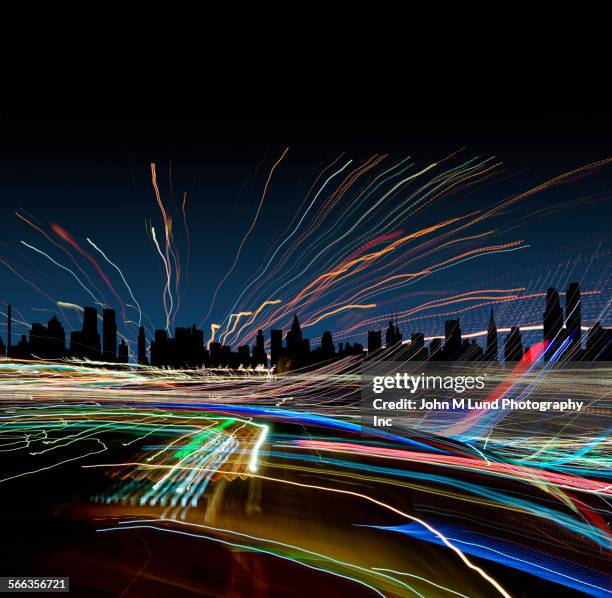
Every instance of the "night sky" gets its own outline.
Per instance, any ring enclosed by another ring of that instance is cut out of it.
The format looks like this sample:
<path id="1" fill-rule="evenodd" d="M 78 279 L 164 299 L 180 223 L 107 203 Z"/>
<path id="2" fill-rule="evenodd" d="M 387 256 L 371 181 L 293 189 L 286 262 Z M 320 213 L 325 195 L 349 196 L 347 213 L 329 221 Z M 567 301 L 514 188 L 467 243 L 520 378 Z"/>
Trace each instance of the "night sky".
<path id="1" fill-rule="evenodd" d="M 378 153 L 389 154 L 389 165 L 410 155 L 417 167 L 461 149 L 462 158 L 494 156 L 505 164 L 494 178 L 438 204 L 415 220 L 415 224 L 430 224 L 462 212 L 481 209 L 567 171 L 612 155 L 610 118 L 557 115 L 526 119 L 455 121 L 295 121 L 281 122 L 125 120 L 93 121 L 32 121 L 0 115 L 0 258 L 0 312 L 11 302 L 27 322 L 46 321 L 59 309 L 10 270 L 7 263 L 56 300 L 83 306 L 93 302 L 72 276 L 20 243 L 25 240 L 68 267 L 69 257 L 13 214 L 21 208 L 52 238 L 70 250 L 113 308 L 119 305 L 91 264 L 51 231 L 51 222 L 60 225 L 99 262 L 117 292 L 129 303 L 128 293 L 115 272 L 85 241 L 88 236 L 120 267 L 148 318 L 143 322 L 148 328 L 164 326 L 163 296 L 164 267 L 145 229 L 148 221 L 162 234 L 160 213 L 151 184 L 150 163 L 155 161 L 162 200 L 172 216 L 183 264 L 186 256 L 186 235 L 180 208 L 184 192 L 188 193 L 186 212 L 190 236 L 190 264 L 184 275 L 184 295 L 175 321 L 177 325 L 201 324 L 207 333 L 212 322 L 222 322 L 242 290 L 275 247 L 298 210 L 320 170 L 343 153 L 357 164 Z M 432 276 L 411 287 L 409 296 L 404 292 L 390 293 L 374 300 L 378 316 L 403 310 L 433 298 L 473 289 L 521 285 L 536 293 L 553 284 L 561 288 L 571 280 L 579 280 L 585 289 L 599 292 L 584 301 L 584 323 L 590 325 L 598 317 L 608 322 L 609 268 L 612 245 L 612 165 L 590 176 L 530 198 L 528 206 L 502 216 L 506 225 L 532 211 L 553 207 L 578 198 L 593 198 L 584 205 L 557 211 L 496 236 L 491 243 L 525 240 L 531 247 L 517 252 L 479 258 Z M 220 290 L 210 317 L 203 322 L 215 288 L 233 262 L 236 251 L 255 214 L 267 173 L 286 147 L 291 148 L 273 175 L 256 227 L 245 245 L 237 267 Z M 539 321 L 544 302 L 531 301 L 500 309 L 499 325 Z M 315 339 L 324 329 L 343 330 L 364 315 L 346 312 L 311 327 L 306 334 Z M 478 330 L 489 314 L 485 307 L 461 315 L 465 331 Z M 434 334 L 441 332 L 444 316 L 435 314 L 408 327 Z M 67 311 L 66 328 L 78 326 L 78 314 Z M 297 282 L 305 287 L 320 271 L 303 274 Z M 365 330 L 345 340 L 365 341 Z M 412 222 L 400 224 L 403 231 L 412 231 Z M 254 309 L 258 305 L 238 305 L 242 309 Z"/>

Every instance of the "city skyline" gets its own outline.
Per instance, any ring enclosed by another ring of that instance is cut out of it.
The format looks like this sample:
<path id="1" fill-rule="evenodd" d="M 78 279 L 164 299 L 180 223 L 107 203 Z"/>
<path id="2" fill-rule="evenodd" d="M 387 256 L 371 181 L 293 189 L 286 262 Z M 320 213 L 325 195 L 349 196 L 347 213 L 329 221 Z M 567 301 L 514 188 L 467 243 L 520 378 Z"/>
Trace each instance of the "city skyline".
<path id="1" fill-rule="evenodd" d="M 583 321 L 610 326 L 609 311 L 602 314 L 612 289 L 605 270 L 612 254 L 608 200 L 612 170 L 607 165 L 605 126 L 569 127 L 552 139 L 543 125 L 518 127 L 504 122 L 452 128 L 396 123 L 392 126 L 370 126 L 350 136 L 298 126 L 264 128 L 256 143 L 246 131 L 163 125 L 155 142 L 143 140 L 138 123 L 67 125 L 60 138 L 49 124 L 31 129 L 0 120 L 0 193 L 5 199 L 0 217 L 3 234 L 0 256 L 0 314 L 4 320 L 9 302 L 20 310 L 13 320 L 14 331 L 26 332 L 42 311 L 55 313 L 68 333 L 79 329 L 84 305 L 115 309 L 118 333 L 127 339 L 132 353 L 140 324 L 152 335 L 154 328 L 194 322 L 209 339 L 211 326 L 232 346 L 254 343 L 259 328 L 290 327 L 293 314 L 298 312 L 304 330 L 317 345 L 324 331 L 333 330 L 337 342 L 363 342 L 369 328 L 385 326 L 388 313 L 395 312 L 402 329 L 420 329 L 427 338 L 440 333 L 451 309 L 436 309 L 435 300 L 473 292 L 472 304 L 458 298 L 454 304 L 466 330 L 473 332 L 487 328 L 490 306 L 506 314 L 502 321 L 525 327 L 540 321 L 540 299 L 525 289 L 547 289 L 550 276 L 560 288 L 577 279 L 592 296 L 583 307 Z M 359 261 L 339 280 L 327 285 L 325 276 L 346 266 L 343 260 L 392 248 L 364 270 Z M 504 306 L 483 304 L 491 289 L 506 290 Z M 466 214 L 488 214 L 486 218 L 464 225 Z M 258 316 L 246 329 L 246 311 Z M 457 217 L 456 223 L 421 234 Z M 415 277 L 392 282 L 397 274 Z"/>
<path id="2" fill-rule="evenodd" d="M 137 352 L 130 356 L 128 343 L 122 337 L 118 345 L 115 309 L 104 308 L 100 319 L 96 307 L 84 306 L 82 329 L 71 332 L 68 346 L 63 326 L 55 315 L 45 325 L 33 322 L 28 336 L 22 335 L 14 345 L 9 331 L 6 344 L 0 334 L 0 354 L 8 357 L 26 359 L 60 359 L 68 356 L 112 363 L 131 363 L 176 368 L 218 367 L 272 367 L 281 372 L 308 366 L 350 355 L 385 358 L 391 355 L 397 360 L 466 361 L 488 361 L 511 362 L 519 361 L 530 347 L 523 342 L 520 326 L 511 325 L 507 334 L 501 340 L 494 312 L 491 308 L 484 347 L 473 338 L 466 338 L 462 332 L 460 318 L 446 320 L 444 335 L 430 339 L 427 345 L 424 333 L 416 331 L 405 341 L 393 314 L 383 335 L 383 330 L 368 330 L 367 344 L 340 342 L 336 350 L 332 331 L 324 331 L 319 347 L 311 348 L 309 339 L 303 336 L 298 316 L 294 315 L 291 328 L 285 332 L 281 329 L 270 329 L 267 343 L 263 329 L 258 331 L 255 344 L 238 346 L 236 350 L 213 339 L 205 341 L 204 332 L 196 327 L 176 327 L 173 337 L 164 329 L 156 329 L 152 337 L 147 339 L 145 328 L 141 326 L 136 340 Z M 586 343 L 583 343 L 582 308 L 579 283 L 571 282 L 565 292 L 565 311 L 561 305 L 559 290 L 553 287 L 547 288 L 542 320 L 542 339 L 548 343 L 543 356 L 545 360 L 612 360 L 612 328 L 607 328 L 597 321 L 587 330 Z M 8 305 L 7 330 L 12 331 L 12 306 Z M 98 330 L 98 319 L 102 320 L 102 337 Z"/>

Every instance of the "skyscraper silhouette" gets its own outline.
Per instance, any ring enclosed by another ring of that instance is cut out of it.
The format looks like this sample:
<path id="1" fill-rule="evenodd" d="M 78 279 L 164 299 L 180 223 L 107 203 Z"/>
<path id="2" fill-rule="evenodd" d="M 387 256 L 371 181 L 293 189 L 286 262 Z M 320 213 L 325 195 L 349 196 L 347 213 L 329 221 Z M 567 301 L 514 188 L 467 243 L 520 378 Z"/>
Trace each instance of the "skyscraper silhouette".
<path id="1" fill-rule="evenodd" d="M 301 329 L 297 315 L 294 315 L 294 317 L 291 328 L 286 336 L 286 346 L 288 357 L 295 359 L 299 359 L 303 349 L 302 342 L 302 334 Z"/>
<path id="2" fill-rule="evenodd" d="M 578 282 L 570 283 L 566 291 L 566 333 L 569 339 L 569 345 L 568 350 L 572 350 L 571 358 L 577 358 L 576 352 L 580 352 L 581 346 L 581 311 L 580 288 Z"/>
<path id="3" fill-rule="evenodd" d="M 222 355 L 222 347 L 220 343 L 216 341 L 214 341 L 209 344 L 210 365 L 214 367 L 218 367 L 221 363 Z"/>
<path id="4" fill-rule="evenodd" d="M 250 365 L 251 361 L 250 348 L 248 344 L 238 346 L 237 351 L 237 360 L 239 364 L 244 367 L 248 367 Z"/>
<path id="5" fill-rule="evenodd" d="M 97 327 L 97 311 L 94 307 L 84 307 L 83 325 L 81 331 L 75 331 L 71 333 L 71 352 L 76 356 L 96 360 L 100 359 L 101 353 L 100 337 Z"/>
<path id="6" fill-rule="evenodd" d="M 458 359 L 461 351 L 461 331 L 459 319 L 445 320 L 445 331 L 444 354 L 445 360 L 453 360 Z"/>
<path id="7" fill-rule="evenodd" d="M 382 336 L 380 330 L 372 330 L 368 332 L 368 352 L 371 353 L 378 350 L 382 348 Z"/>
<path id="8" fill-rule="evenodd" d="M 47 344 L 47 329 L 42 323 L 32 323 L 29 333 L 29 345 L 28 347 L 30 354 L 38 358 L 44 358 L 46 354 Z"/>
<path id="9" fill-rule="evenodd" d="M 386 342 L 386 348 L 388 349 L 397 345 L 402 342 L 402 335 L 396 322 L 390 320 L 388 326 L 386 330 L 385 338 Z"/>
<path id="10" fill-rule="evenodd" d="M 325 331 L 321 338 L 321 355 L 322 359 L 330 359 L 334 356 L 336 352 L 331 332 Z"/>
<path id="11" fill-rule="evenodd" d="M 168 335 L 166 330 L 160 329 L 156 329 L 154 333 L 154 338 L 151 342 L 150 347 L 150 353 L 151 365 L 156 366 L 161 366 L 167 364 L 169 356 L 168 355 Z"/>
<path id="12" fill-rule="evenodd" d="M 265 349 L 265 339 L 264 335 L 263 330 L 259 329 L 257 334 L 255 344 L 252 351 L 252 362 L 254 366 L 262 365 L 267 367 L 267 355 Z"/>
<path id="13" fill-rule="evenodd" d="M 493 314 L 492 308 L 490 312 L 490 317 L 488 326 L 487 337 L 487 344 L 485 353 L 484 358 L 485 361 L 498 361 L 498 336 L 496 324 Z"/>
<path id="14" fill-rule="evenodd" d="M 115 310 L 105 308 L 103 311 L 103 357 L 105 361 L 109 361 L 111 362 L 115 360 L 117 356 L 117 330 Z"/>
<path id="15" fill-rule="evenodd" d="M 48 340 L 48 349 L 49 353 L 48 356 L 56 358 L 64 355 L 66 350 L 65 345 L 65 332 L 63 326 L 56 316 L 53 316 L 48 322 L 47 328 Z"/>
<path id="16" fill-rule="evenodd" d="M 551 287 L 547 290 L 545 310 L 543 316 L 543 321 L 544 327 L 543 338 L 549 344 L 545 354 L 545 359 L 549 359 L 553 355 L 560 345 L 562 341 L 563 319 L 563 313 L 560 305 L 559 294 L 557 290 Z"/>
<path id="17" fill-rule="evenodd" d="M 144 326 L 140 326 L 139 330 L 138 341 L 138 363 L 141 365 L 148 365 L 148 361 L 146 351 L 146 339 Z"/>
<path id="18" fill-rule="evenodd" d="M 267 357 L 265 349 L 265 340 L 264 335 L 262 330 L 258 330 L 256 337 L 256 341 L 252 351 L 252 362 L 254 366 L 261 365 L 267 366 Z"/>
<path id="19" fill-rule="evenodd" d="M 510 362 L 519 361 L 523 356 L 523 345 L 519 327 L 512 327 L 505 340 L 504 351 L 504 357 L 506 362 Z"/>

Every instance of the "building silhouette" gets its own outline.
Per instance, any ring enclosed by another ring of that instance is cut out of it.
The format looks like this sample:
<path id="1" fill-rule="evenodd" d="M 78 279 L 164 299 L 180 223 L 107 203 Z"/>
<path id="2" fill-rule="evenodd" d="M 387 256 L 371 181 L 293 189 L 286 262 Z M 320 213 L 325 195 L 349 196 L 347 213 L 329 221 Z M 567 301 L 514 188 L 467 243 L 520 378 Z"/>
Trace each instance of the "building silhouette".
<path id="1" fill-rule="evenodd" d="M 337 355 L 341 358 L 349 356 L 358 356 L 363 357 L 364 348 L 362 344 L 356 343 L 352 344 L 348 342 L 344 343 L 340 343 L 339 346 Z"/>
<path id="2" fill-rule="evenodd" d="M 336 352 L 335 347 L 333 341 L 332 333 L 329 331 L 325 331 L 321 338 L 321 357 L 324 359 L 329 359 L 333 358 Z"/>
<path id="3" fill-rule="evenodd" d="M 485 350 L 475 339 L 463 338 L 459 319 L 445 320 L 444 339 L 436 336 L 427 346 L 424 333 L 415 330 L 405 344 L 396 317 L 392 317 L 385 331 L 386 346 L 382 346 L 382 330 L 369 330 L 367 336 L 367 355 L 360 343 L 341 342 L 336 349 L 331 331 L 323 331 L 318 347 L 311 347 L 309 339 L 303 337 L 298 315 L 294 315 L 291 326 L 285 337 L 281 328 L 270 331 L 269 365 L 280 373 L 352 356 L 363 357 L 375 355 L 382 359 L 448 361 L 478 361 L 497 362 L 500 358 L 497 323 L 491 309 L 486 334 Z M 55 315 L 46 324 L 32 323 L 27 334 L 22 334 L 15 345 L 12 338 L 12 306 L 8 304 L 6 344 L 0 337 L 0 353 L 16 359 L 60 359 L 66 357 L 121 363 L 129 363 L 130 352 L 125 336 L 117 347 L 117 324 L 115 310 L 104 308 L 102 315 L 102 344 L 98 328 L 98 313 L 95 307 L 84 306 L 81 330 L 71 331 L 69 348 L 66 347 L 66 332 Z M 136 360 L 138 364 L 169 368 L 229 367 L 236 368 L 269 366 L 264 330 L 258 330 L 252 349 L 247 343 L 235 349 L 213 341 L 205 348 L 203 332 L 193 325 L 189 327 L 176 327 L 173 336 L 165 329 L 155 329 L 147 356 L 147 340 L 144 327 L 138 329 Z M 578 283 L 570 283 L 565 293 L 565 312 L 562 308 L 559 292 L 553 286 L 547 290 L 543 315 L 543 337 L 547 344 L 545 359 L 593 361 L 612 360 L 612 329 L 604 327 L 601 322 L 595 322 L 586 335 L 586 345 L 582 345 L 582 322 L 580 288 Z M 526 352 L 519 326 L 512 326 L 503 343 L 503 359 L 510 364 L 520 360 Z"/>
<path id="4" fill-rule="evenodd" d="M 399 328 L 394 320 L 390 320 L 385 335 L 386 349 L 394 348 L 393 347 L 400 344 L 402 340 L 402 335 L 400 332 Z"/>
<path id="5" fill-rule="evenodd" d="M 299 361 L 302 354 L 303 348 L 301 327 L 296 313 L 294 317 L 291 328 L 287 333 L 286 338 L 286 353 L 288 358 Z"/>
<path id="6" fill-rule="evenodd" d="M 320 346 L 314 349 L 306 355 L 306 357 L 309 363 L 317 363 L 332 360 L 336 358 L 337 354 L 332 335 L 330 331 L 324 331 L 321 337 L 321 342 Z"/>
<path id="7" fill-rule="evenodd" d="M 150 345 L 150 357 L 151 365 L 158 367 L 181 368 L 194 368 L 201 367 L 208 362 L 208 351 L 205 352 L 203 332 L 193 325 L 189 327 L 176 327 L 174 337 L 170 337 L 165 329 L 157 329 L 154 333 L 154 337 Z M 140 357 L 146 359 L 146 355 L 139 351 Z M 144 346 L 144 332 L 142 332 L 142 343 Z M 221 354 L 219 350 L 216 354 L 221 359 Z"/>
<path id="8" fill-rule="evenodd" d="M 139 326 L 139 331 L 137 345 L 138 365 L 149 365 L 149 362 L 147 356 L 146 339 L 145 330 L 143 326 Z"/>
<path id="9" fill-rule="evenodd" d="M 550 359 L 555 353 L 560 346 L 563 338 L 563 312 L 561 308 L 559 294 L 557 290 L 551 287 L 547 291 L 545 309 L 543 317 L 544 330 L 543 335 L 544 340 L 549 344 L 545 354 L 545 359 Z"/>
<path id="10" fill-rule="evenodd" d="M 97 308 L 85 306 L 84 309 L 82 331 L 72 331 L 71 336 L 70 349 L 73 356 L 93 360 L 100 360 L 101 356 L 100 336 L 98 332 L 97 323 Z"/>
<path id="11" fill-rule="evenodd" d="M 265 339 L 264 334 L 262 330 L 258 330 L 254 347 L 252 353 L 252 362 L 253 366 L 267 366 L 267 356 L 265 348 Z"/>
<path id="12" fill-rule="evenodd" d="M 569 341 L 568 347 L 568 351 L 576 352 L 581 350 L 581 304 L 579 283 L 570 283 L 566 291 L 566 296 L 565 325 L 566 335 Z"/>
<path id="13" fill-rule="evenodd" d="M 237 347 L 237 358 L 238 364 L 244 367 L 247 367 L 251 365 L 251 361 L 250 348 L 247 344 Z"/>
<path id="14" fill-rule="evenodd" d="M 381 349 L 382 347 L 382 335 L 380 330 L 369 330 L 368 333 L 368 353 L 372 353 Z"/>
<path id="15" fill-rule="evenodd" d="M 504 358 L 506 362 L 513 362 L 520 361 L 524 353 L 521 335 L 519 327 L 512 327 L 509 334 L 506 337 L 504 345 Z"/>
<path id="16" fill-rule="evenodd" d="M 444 356 L 444 360 L 451 361 L 459 359 L 462 347 L 461 331 L 459 319 L 453 319 L 451 320 L 446 320 L 445 325 Z"/>
<path id="17" fill-rule="evenodd" d="M 487 333 L 487 339 L 486 350 L 484 356 L 484 361 L 498 362 L 498 336 L 496 324 L 493 313 L 493 309 L 491 309 Z"/>
<path id="18" fill-rule="evenodd" d="M 30 353 L 32 356 L 55 359 L 65 356 L 65 333 L 63 327 L 57 318 L 53 316 L 45 327 L 42 323 L 32 323 L 29 333 L 29 341 L 20 343 L 20 352 Z"/>
<path id="19" fill-rule="evenodd" d="M 423 361 L 427 359 L 429 355 L 429 353 L 425 346 L 425 339 L 424 334 L 420 332 L 416 332 L 411 335 L 411 339 L 405 353 L 405 359 Z"/>

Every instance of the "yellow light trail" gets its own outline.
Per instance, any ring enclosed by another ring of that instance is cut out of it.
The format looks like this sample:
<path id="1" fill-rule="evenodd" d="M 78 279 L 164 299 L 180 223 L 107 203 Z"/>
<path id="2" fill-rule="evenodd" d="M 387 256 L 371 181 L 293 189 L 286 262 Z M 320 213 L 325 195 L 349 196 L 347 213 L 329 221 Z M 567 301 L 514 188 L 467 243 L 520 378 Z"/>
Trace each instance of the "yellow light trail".
<path id="1" fill-rule="evenodd" d="M 207 344 L 207 348 L 210 348 L 210 343 L 214 342 L 215 336 L 215 331 L 220 328 L 219 324 L 212 323 L 211 326 L 211 336 Z"/>
<path id="2" fill-rule="evenodd" d="M 229 334 L 233 333 L 237 326 L 239 320 L 243 317 L 252 315 L 253 312 L 249 311 L 244 311 L 235 314 L 231 314 L 228 320 L 228 323 L 225 332 L 220 340 L 221 344 L 225 344 L 225 340 Z M 229 328 L 232 318 L 235 318 L 233 327 L 230 331 Z"/>
<path id="3" fill-rule="evenodd" d="M 355 491 L 342 489 L 271 477 L 259 474 L 229 471 L 216 468 L 186 467 L 179 467 L 168 465 L 147 464 L 135 462 L 128 462 L 124 463 L 115 463 L 83 465 L 82 468 L 114 468 L 131 466 L 149 469 L 183 469 L 190 470 L 195 469 L 204 472 L 220 473 L 224 475 L 233 475 L 247 477 L 309 489 L 351 496 L 364 500 L 419 524 L 437 537 L 446 546 L 453 551 L 468 568 L 476 572 L 489 583 L 505 598 L 512 598 L 510 594 L 491 576 L 473 562 L 443 534 L 424 520 L 409 514 L 389 504 L 367 495 Z"/>

